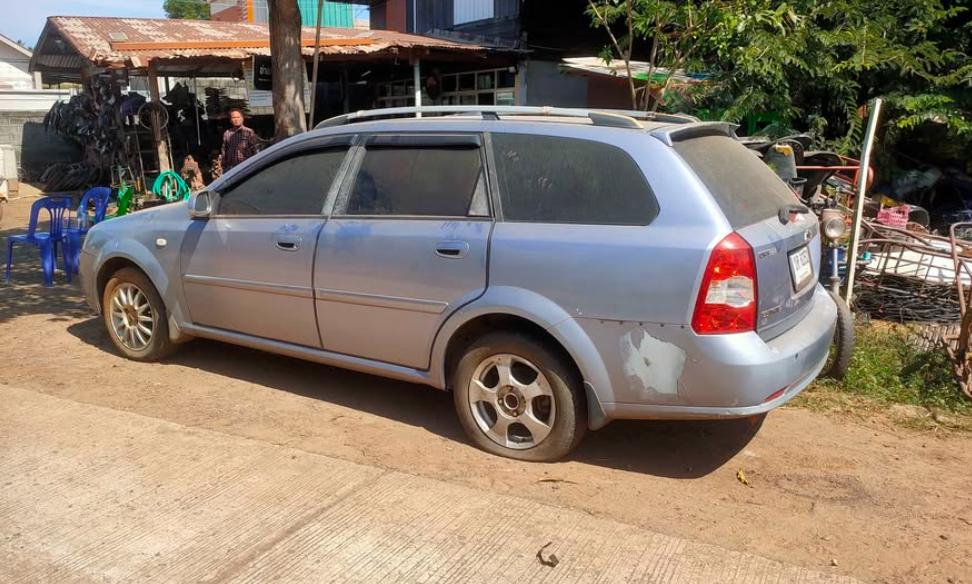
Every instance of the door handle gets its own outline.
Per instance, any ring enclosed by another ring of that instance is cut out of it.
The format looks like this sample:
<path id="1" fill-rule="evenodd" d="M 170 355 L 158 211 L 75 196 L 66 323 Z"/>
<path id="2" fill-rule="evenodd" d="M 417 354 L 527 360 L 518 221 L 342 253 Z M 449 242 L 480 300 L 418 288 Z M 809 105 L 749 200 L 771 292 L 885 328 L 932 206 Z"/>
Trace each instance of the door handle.
<path id="1" fill-rule="evenodd" d="M 435 247 L 435 252 L 438 256 L 450 259 L 457 259 L 465 257 L 469 249 L 469 244 L 464 241 L 444 241 L 436 243 Z"/>
<path id="2" fill-rule="evenodd" d="M 285 251 L 297 251 L 300 247 L 302 239 L 301 235 L 296 233 L 274 233 L 273 238 L 274 244 L 276 248 Z"/>

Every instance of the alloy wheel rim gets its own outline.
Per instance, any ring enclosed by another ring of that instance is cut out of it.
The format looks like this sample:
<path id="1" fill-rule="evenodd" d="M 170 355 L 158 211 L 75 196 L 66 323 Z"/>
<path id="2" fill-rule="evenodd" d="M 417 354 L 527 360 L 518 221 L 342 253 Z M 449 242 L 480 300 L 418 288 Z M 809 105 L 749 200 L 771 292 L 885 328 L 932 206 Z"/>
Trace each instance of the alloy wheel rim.
<path id="1" fill-rule="evenodd" d="M 143 350 L 151 343 L 155 328 L 155 316 L 147 297 L 138 287 L 130 283 L 123 283 L 113 290 L 110 302 L 110 316 L 113 334 L 117 340 L 130 350 L 137 351 Z"/>
<path id="2" fill-rule="evenodd" d="M 468 400 L 470 410 L 479 429 L 493 442 L 504 447 L 519 450 L 532 448 L 542 443 L 550 435 L 555 419 L 555 401 L 550 383 L 537 366 L 520 356 L 509 354 L 498 354 L 484 359 L 476 368 L 469 383 Z"/>

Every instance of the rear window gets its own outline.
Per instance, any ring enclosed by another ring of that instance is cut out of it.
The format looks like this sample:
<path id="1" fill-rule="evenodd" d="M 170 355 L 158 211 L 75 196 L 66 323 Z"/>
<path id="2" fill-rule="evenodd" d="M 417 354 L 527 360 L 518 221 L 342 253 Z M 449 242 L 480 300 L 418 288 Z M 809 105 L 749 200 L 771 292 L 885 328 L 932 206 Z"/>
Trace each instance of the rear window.
<path id="1" fill-rule="evenodd" d="M 716 200 L 732 227 L 736 229 L 776 216 L 781 206 L 798 202 L 790 189 L 757 155 L 735 140 L 726 136 L 703 136 L 673 143 L 674 148 L 698 176 Z"/>
<path id="2" fill-rule="evenodd" d="M 580 139 L 522 134 L 493 134 L 492 139 L 501 191 L 504 219 L 512 221 L 582 224 L 648 225 L 658 213 L 657 203 L 643 174 L 635 162 L 624 150 L 608 144 Z"/>

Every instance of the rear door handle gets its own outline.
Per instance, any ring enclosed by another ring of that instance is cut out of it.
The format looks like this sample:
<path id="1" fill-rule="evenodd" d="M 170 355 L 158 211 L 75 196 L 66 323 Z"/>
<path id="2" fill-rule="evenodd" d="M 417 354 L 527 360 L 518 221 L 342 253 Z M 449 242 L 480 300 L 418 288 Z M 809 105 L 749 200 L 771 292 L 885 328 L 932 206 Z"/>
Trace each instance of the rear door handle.
<path id="1" fill-rule="evenodd" d="M 302 236 L 296 225 L 285 225 L 283 228 L 273 233 L 272 239 L 276 248 L 285 251 L 297 251 L 300 247 L 302 240 Z"/>
<path id="2" fill-rule="evenodd" d="M 435 253 L 441 257 L 452 259 L 457 259 L 465 257 L 469 249 L 469 244 L 464 241 L 443 241 L 437 243 L 435 247 Z"/>

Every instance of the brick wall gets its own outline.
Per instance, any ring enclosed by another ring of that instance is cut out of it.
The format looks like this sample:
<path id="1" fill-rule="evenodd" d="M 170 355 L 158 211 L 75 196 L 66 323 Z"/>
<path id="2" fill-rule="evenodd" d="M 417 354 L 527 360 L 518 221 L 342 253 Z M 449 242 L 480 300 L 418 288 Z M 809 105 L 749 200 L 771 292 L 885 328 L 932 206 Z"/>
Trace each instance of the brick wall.
<path id="1" fill-rule="evenodd" d="M 36 176 L 47 166 L 56 162 L 79 160 L 81 155 L 79 147 L 71 141 L 61 136 L 46 132 L 42 124 L 46 111 L 34 112 L 14 112 L 0 111 L 0 144 L 12 145 L 17 153 L 18 166 L 28 170 Z"/>

